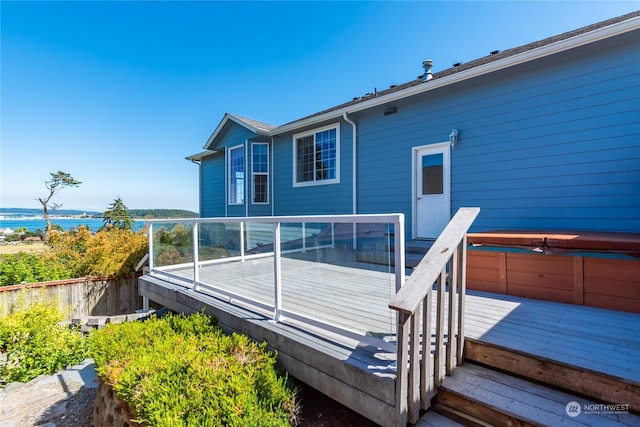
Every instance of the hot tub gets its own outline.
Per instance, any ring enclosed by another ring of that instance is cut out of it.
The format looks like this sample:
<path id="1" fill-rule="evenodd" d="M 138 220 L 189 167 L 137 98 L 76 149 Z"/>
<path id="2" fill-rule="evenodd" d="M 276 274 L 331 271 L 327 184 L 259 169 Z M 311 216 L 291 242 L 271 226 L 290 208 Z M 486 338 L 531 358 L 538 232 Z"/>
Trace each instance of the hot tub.
<path id="1" fill-rule="evenodd" d="M 621 233 L 557 231 L 499 231 L 468 234 L 467 285 L 469 289 L 505 294 L 640 313 L 640 233 Z"/>

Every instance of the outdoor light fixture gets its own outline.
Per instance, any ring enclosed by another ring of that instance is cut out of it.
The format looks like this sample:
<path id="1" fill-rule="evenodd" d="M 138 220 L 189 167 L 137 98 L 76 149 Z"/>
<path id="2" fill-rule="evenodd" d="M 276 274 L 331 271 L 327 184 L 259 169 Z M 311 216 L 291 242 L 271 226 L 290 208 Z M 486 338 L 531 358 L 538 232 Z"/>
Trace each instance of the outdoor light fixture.
<path id="1" fill-rule="evenodd" d="M 385 109 L 383 113 L 385 116 L 396 113 L 397 112 L 397 108 L 395 107 L 392 107 Z"/>
<path id="2" fill-rule="evenodd" d="M 453 128 L 449 136 L 449 141 L 452 149 L 454 148 L 458 141 L 458 130 Z"/>

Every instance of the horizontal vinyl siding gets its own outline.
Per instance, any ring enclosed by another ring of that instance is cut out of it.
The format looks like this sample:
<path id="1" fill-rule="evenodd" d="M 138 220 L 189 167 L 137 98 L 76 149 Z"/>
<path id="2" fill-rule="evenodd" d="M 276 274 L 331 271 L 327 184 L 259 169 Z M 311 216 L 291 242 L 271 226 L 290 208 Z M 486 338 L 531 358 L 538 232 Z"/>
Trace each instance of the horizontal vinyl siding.
<path id="1" fill-rule="evenodd" d="M 200 169 L 201 167 L 201 217 L 222 217 L 225 213 L 225 208 L 224 204 L 225 200 L 224 190 L 225 182 L 224 172 L 225 170 L 224 153 L 219 153 L 214 155 L 205 157 L 201 162 Z"/>
<path id="2" fill-rule="evenodd" d="M 640 232 L 640 57 L 638 33 L 596 46 L 590 46 L 449 87 L 396 103 L 398 113 L 384 117 L 382 107 L 357 114 L 359 135 L 358 208 L 360 213 L 403 211 L 407 216 L 407 230 L 411 230 L 411 147 L 446 141 L 452 128 L 460 130 L 459 143 L 452 152 L 452 214 L 461 206 L 480 206 L 482 211 L 474 226 L 475 231 L 494 229 L 578 229 Z M 620 42 L 626 38 L 627 48 Z"/>
<path id="3" fill-rule="evenodd" d="M 478 112 L 479 117 L 465 122 L 459 151 L 454 151 L 452 186 L 452 204 L 454 208 L 465 205 L 482 206 L 482 212 L 476 223 L 476 229 L 581 229 L 611 231 L 640 231 L 640 58 L 637 47 L 624 49 L 609 47 L 592 51 L 594 57 L 574 55 L 568 69 L 550 60 L 542 64 L 543 75 L 537 70 L 527 72 L 524 84 L 518 78 L 502 79 L 500 89 L 506 93 L 490 98 L 485 107 L 481 102 L 465 103 L 466 109 Z"/>
<path id="4" fill-rule="evenodd" d="M 275 215 L 315 215 L 352 214 L 352 126 L 342 121 L 340 125 L 340 182 L 336 184 L 329 184 L 293 187 L 293 147 L 292 134 L 280 136 L 275 140 L 273 152 L 274 156 L 274 184 L 275 188 L 273 196 Z"/>
<path id="5" fill-rule="evenodd" d="M 219 152 L 212 156 L 205 157 L 201 162 L 202 174 L 202 185 L 201 189 L 202 201 L 202 217 L 224 217 L 226 212 L 227 216 L 246 216 L 246 208 L 245 204 L 239 205 L 227 205 L 225 174 L 226 176 L 225 148 L 234 147 L 241 145 L 245 146 L 245 156 L 250 155 L 246 143 L 247 139 L 254 137 L 254 133 L 230 120 L 219 135 L 220 143 L 214 148 Z M 251 189 L 250 179 L 245 179 L 245 185 L 248 192 L 245 198 L 245 203 L 248 201 Z M 245 176 L 249 176 L 248 171 L 245 169 Z"/>

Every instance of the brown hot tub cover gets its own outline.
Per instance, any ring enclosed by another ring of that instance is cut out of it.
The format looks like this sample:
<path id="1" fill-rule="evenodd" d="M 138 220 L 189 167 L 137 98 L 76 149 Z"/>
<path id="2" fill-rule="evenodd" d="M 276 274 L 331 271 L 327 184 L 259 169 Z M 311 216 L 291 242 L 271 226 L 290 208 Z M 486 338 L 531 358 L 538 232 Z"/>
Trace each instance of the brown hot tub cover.
<path id="1" fill-rule="evenodd" d="M 487 232 L 468 234 L 468 243 L 477 246 L 495 246 L 527 248 L 548 253 L 579 252 L 600 252 L 624 254 L 640 258 L 640 233 L 625 233 L 603 232 L 577 231 L 506 231 L 499 230 Z"/>

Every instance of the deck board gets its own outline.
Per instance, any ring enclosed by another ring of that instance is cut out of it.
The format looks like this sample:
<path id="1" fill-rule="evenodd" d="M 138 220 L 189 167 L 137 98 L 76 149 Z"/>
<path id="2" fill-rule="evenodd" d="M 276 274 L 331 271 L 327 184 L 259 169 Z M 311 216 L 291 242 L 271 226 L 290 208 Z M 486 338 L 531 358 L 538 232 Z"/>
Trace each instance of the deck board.
<path id="1" fill-rule="evenodd" d="M 584 368 L 640 382 L 640 314 L 624 312 L 473 291 L 469 291 L 466 300 L 465 333 L 467 337 L 559 361 Z M 310 261 L 293 256 L 282 258 L 282 297 L 284 310 L 308 316 L 364 335 L 391 336 L 395 333 L 395 313 L 387 306 L 395 292 L 394 275 L 386 267 L 356 262 L 345 256 L 341 265 Z M 200 269 L 200 280 L 230 292 L 235 292 L 269 305 L 273 305 L 273 258 L 265 257 L 242 262 L 210 265 Z M 190 268 L 178 273 L 190 281 L 194 275 Z M 431 313 L 435 318 L 435 307 Z"/>
<path id="2" fill-rule="evenodd" d="M 303 343 L 305 348 L 315 348 L 320 354 L 332 356 L 332 362 L 313 355 L 313 364 L 319 366 L 316 375 L 333 372 L 337 381 L 362 381 L 359 375 L 340 367 L 337 363 L 349 364 L 359 372 L 368 372 L 382 381 L 393 379 L 395 371 L 390 368 L 397 355 L 387 345 L 375 346 L 375 339 L 394 341 L 396 313 L 387 307 L 395 293 L 395 278 L 389 267 L 355 262 L 353 257 L 334 258 L 327 263 L 291 256 L 282 258 L 282 307 L 285 313 L 281 322 L 273 328 L 280 328 L 289 340 Z M 473 291 L 469 291 L 466 298 L 465 311 L 465 334 L 468 338 L 516 350 L 573 366 L 622 378 L 640 384 L 640 314 L 624 312 Z M 200 281 L 228 293 L 236 293 L 269 306 L 274 304 L 274 261 L 270 256 L 238 262 L 206 265 L 199 270 Z M 173 278 L 170 285 L 207 301 L 221 301 L 204 287 L 199 293 L 189 290 L 194 275 L 191 267 L 171 272 L 183 278 L 182 288 Z M 353 332 L 346 335 L 323 328 L 322 322 Z M 291 349 L 291 354 L 308 364 L 306 353 Z M 434 296 L 431 314 L 435 329 L 436 305 L 438 298 Z M 388 399 L 387 385 L 381 388 L 380 399 Z M 265 316 L 272 314 L 268 309 L 253 309 Z M 305 322 L 294 315 L 302 315 L 313 320 Z M 432 349 L 435 341 L 433 329 L 430 339 Z M 319 254 L 315 260 L 327 260 Z M 368 341 L 358 336 L 373 339 Z"/>

